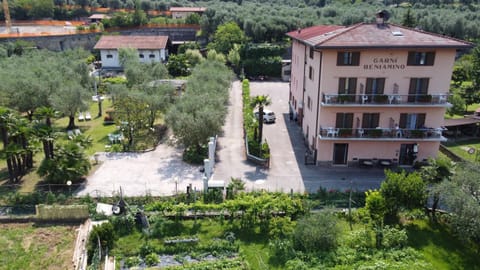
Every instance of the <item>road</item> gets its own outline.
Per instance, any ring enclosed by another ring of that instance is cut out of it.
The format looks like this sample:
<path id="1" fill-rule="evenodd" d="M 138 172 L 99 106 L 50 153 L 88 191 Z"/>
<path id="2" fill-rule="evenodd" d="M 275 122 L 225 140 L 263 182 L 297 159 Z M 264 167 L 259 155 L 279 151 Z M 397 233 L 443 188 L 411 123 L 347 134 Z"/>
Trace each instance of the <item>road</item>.
<path id="1" fill-rule="evenodd" d="M 239 178 L 245 181 L 247 190 L 260 190 L 288 192 L 292 190 L 298 192 L 315 192 L 320 188 L 345 190 L 352 188 L 358 190 L 365 190 L 379 188 L 381 182 L 384 178 L 384 173 L 382 169 L 366 168 L 324 167 L 304 164 L 304 154 L 306 150 L 301 129 L 296 122 L 290 120 L 288 106 L 289 84 L 284 82 L 251 82 L 251 95 L 269 95 L 273 103 L 267 108 L 275 112 L 277 120 L 274 124 L 264 124 L 264 137 L 271 147 L 271 167 L 267 169 L 257 166 L 246 161 L 242 127 L 242 113 L 241 86 L 240 82 L 236 82 L 232 85 L 229 109 L 223 134 L 219 138 L 219 149 L 217 153 L 217 162 L 212 179 L 229 181 L 231 177 Z"/>

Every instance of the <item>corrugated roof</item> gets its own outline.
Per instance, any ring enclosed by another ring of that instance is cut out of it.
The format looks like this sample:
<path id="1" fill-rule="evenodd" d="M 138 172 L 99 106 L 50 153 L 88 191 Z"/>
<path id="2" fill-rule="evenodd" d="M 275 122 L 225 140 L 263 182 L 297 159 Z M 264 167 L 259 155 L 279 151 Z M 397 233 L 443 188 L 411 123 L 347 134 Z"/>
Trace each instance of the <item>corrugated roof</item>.
<path id="1" fill-rule="evenodd" d="M 392 24 L 388 24 L 381 26 L 377 26 L 377 24 L 361 23 L 349 27 L 333 26 L 316 26 L 288 33 L 287 35 L 304 43 L 314 46 L 319 49 L 342 48 L 346 49 L 351 48 L 465 48 L 472 47 L 473 44 L 462 40 L 414 29 Z"/>
<path id="2" fill-rule="evenodd" d="M 204 7 L 170 7 L 170 12 L 205 12 L 206 10 L 206 8 Z"/>
<path id="3" fill-rule="evenodd" d="M 168 36 L 102 36 L 93 49 L 113 49 L 124 48 L 147 49 L 162 49 L 166 48 L 168 40 Z"/>
<path id="4" fill-rule="evenodd" d="M 446 127 L 450 127 L 464 125 L 468 125 L 478 123 L 480 122 L 480 119 L 476 118 L 461 118 L 457 119 L 445 119 L 444 122 L 444 126 Z"/>

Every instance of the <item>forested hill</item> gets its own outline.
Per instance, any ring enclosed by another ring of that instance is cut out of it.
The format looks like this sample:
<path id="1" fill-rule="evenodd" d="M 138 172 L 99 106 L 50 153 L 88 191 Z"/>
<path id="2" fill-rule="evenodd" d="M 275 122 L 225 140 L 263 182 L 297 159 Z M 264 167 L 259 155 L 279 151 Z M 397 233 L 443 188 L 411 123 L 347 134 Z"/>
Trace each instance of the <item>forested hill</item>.
<path id="1" fill-rule="evenodd" d="M 242 0 L 223 1 L 215 0 L 213 1 L 198 1 L 193 4 L 208 7 L 208 11 L 202 19 L 202 29 L 208 30 L 209 34 L 215 29 L 217 25 L 230 20 L 235 20 L 255 42 L 266 41 L 278 41 L 284 38 L 285 33 L 295 29 L 318 24 L 334 24 L 349 25 L 361 22 L 372 22 L 377 11 L 385 9 L 389 11 L 391 15 L 390 23 L 403 24 L 410 9 L 409 23 L 424 30 L 459 38 L 474 41 L 480 38 L 480 1 L 429 0 L 404 2 L 400 1 L 377 1 L 311 0 Z"/>
<path id="2" fill-rule="evenodd" d="M 147 13 L 154 10 L 161 11 L 168 11 L 171 6 L 202 6 L 208 8 L 204 15 L 196 20 L 201 22 L 203 36 L 211 36 L 219 25 L 229 21 L 235 21 L 253 42 L 275 42 L 285 39 L 285 33 L 292 30 L 318 24 L 334 24 L 349 25 L 361 22 L 370 22 L 374 20 L 375 13 L 380 10 L 388 10 L 391 14 L 391 22 L 420 28 L 424 30 L 472 41 L 480 40 L 480 0 L 410 0 L 406 1 L 396 0 L 205 0 L 199 1 L 173 0 L 9 0 L 10 10 L 13 19 L 33 19 L 50 18 L 68 20 L 88 17 L 92 13 L 97 12 L 97 8 L 107 8 L 112 14 L 115 10 L 124 9 L 141 9 Z M 0 5 L 0 19 L 3 20 L 3 11 Z"/>

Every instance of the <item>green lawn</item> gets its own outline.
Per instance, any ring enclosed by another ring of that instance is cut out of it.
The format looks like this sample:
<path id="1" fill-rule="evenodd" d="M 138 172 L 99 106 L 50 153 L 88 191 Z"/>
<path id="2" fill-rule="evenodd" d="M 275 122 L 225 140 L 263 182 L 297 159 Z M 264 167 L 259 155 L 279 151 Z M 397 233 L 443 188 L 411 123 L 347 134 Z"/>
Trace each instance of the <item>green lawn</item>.
<path id="1" fill-rule="evenodd" d="M 117 131 L 116 126 L 114 125 L 104 125 L 103 119 L 105 115 L 105 110 L 111 107 L 111 101 L 107 99 L 102 102 L 102 110 L 103 112 L 102 117 L 98 117 L 98 103 L 94 102 L 91 102 L 89 111 L 93 119 L 89 121 L 78 121 L 78 117 L 76 117 L 75 122 L 76 126 L 80 129 L 82 133 L 91 137 L 93 141 L 93 146 L 86 151 L 87 155 L 92 155 L 96 152 L 100 152 L 105 151 L 105 145 L 109 144 L 108 138 L 108 134 Z M 54 125 L 58 130 L 66 132 L 65 130 L 68 124 L 68 117 L 64 117 L 54 121 Z M 64 139 L 67 139 L 66 133 Z"/>
<path id="2" fill-rule="evenodd" d="M 446 226 L 443 225 L 433 224 L 425 220 L 416 220 L 406 226 L 408 234 L 409 244 L 414 248 L 418 250 L 423 254 L 427 261 L 431 263 L 434 269 L 480 269 L 480 259 L 478 254 L 454 237 Z"/>
<path id="3" fill-rule="evenodd" d="M 0 269 L 11 270 L 22 270 L 26 269 L 35 270 L 45 270 L 43 269 L 56 270 L 71 269 L 74 243 L 76 238 L 76 233 L 75 226 L 63 226 L 59 225 L 53 226 L 36 226 L 30 223 L 24 223 L 20 224 L 0 224 Z"/>
<path id="4" fill-rule="evenodd" d="M 448 149 L 457 155 L 468 161 L 472 162 L 476 162 L 480 161 L 480 160 L 475 161 L 478 153 L 479 157 L 480 158 L 480 153 L 477 152 L 480 151 L 480 139 L 470 139 L 472 140 L 458 141 L 450 141 L 446 144 L 445 144 Z M 470 154 L 466 151 L 471 148 L 472 148 L 476 149 L 474 154 Z"/>

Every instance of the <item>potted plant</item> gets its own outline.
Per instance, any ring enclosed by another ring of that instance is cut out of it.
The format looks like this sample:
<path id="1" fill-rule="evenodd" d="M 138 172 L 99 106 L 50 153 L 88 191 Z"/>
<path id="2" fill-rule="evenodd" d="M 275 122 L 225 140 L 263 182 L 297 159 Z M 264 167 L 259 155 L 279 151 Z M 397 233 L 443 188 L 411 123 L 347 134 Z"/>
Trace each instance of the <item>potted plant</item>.
<path id="1" fill-rule="evenodd" d="M 432 95 L 426 94 L 425 95 L 421 95 L 417 97 L 417 99 L 419 102 L 423 102 L 428 103 L 432 102 Z"/>
<path id="2" fill-rule="evenodd" d="M 410 134 L 412 138 L 423 138 L 425 134 L 426 133 L 422 130 L 416 129 L 415 130 L 411 130 Z"/>
<path id="3" fill-rule="evenodd" d="M 339 104 L 340 103 L 344 103 L 348 101 L 349 101 L 349 96 L 345 94 L 340 94 L 338 97 Z"/>
<path id="4" fill-rule="evenodd" d="M 348 137 L 352 136 L 352 129 L 350 128 L 341 128 L 340 127 L 338 136 L 341 137 Z"/>
<path id="5" fill-rule="evenodd" d="M 386 95 L 381 94 L 379 95 L 375 95 L 374 97 L 374 101 L 377 103 L 386 103 L 388 100 L 388 96 Z"/>
<path id="6" fill-rule="evenodd" d="M 378 138 L 382 136 L 383 132 L 383 130 L 381 129 L 372 129 L 368 131 L 368 133 L 371 137 Z"/>

